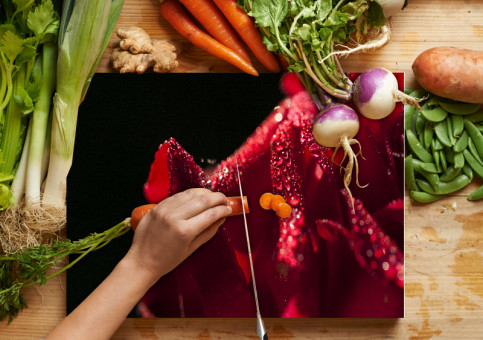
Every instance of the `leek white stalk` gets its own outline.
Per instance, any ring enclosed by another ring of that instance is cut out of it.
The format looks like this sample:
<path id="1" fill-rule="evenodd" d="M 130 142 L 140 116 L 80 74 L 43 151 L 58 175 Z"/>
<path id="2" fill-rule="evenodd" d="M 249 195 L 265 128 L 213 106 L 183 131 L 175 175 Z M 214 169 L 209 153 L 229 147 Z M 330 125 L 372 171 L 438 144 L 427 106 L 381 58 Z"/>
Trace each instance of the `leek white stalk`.
<path id="1" fill-rule="evenodd" d="M 25 193 L 26 203 L 32 205 L 40 205 L 40 191 L 42 182 L 45 174 L 42 174 L 42 162 L 44 154 L 44 147 L 47 136 L 47 131 L 50 109 L 50 105 L 56 82 L 57 43 L 53 42 L 49 42 L 43 45 L 42 56 L 42 77 L 40 94 L 30 121 L 32 128 L 30 143 L 25 145 L 29 148 L 28 164 L 26 176 Z"/>
<path id="2" fill-rule="evenodd" d="M 93 67 L 101 54 L 110 12 L 111 1 L 101 0 L 88 0 L 78 1 L 66 0 L 64 6 L 59 43 L 59 54 L 57 68 L 57 90 L 54 99 L 50 157 L 49 166 L 42 203 L 46 207 L 65 209 L 66 182 L 67 176 L 72 164 L 78 110 L 81 100 L 84 87 Z"/>

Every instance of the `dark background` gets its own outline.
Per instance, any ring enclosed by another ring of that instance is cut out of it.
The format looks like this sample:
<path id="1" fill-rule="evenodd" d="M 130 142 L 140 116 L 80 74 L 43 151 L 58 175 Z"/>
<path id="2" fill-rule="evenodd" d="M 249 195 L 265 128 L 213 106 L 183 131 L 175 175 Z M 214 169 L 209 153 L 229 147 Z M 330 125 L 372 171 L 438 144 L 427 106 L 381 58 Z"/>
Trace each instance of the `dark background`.
<path id="1" fill-rule="evenodd" d="M 235 151 L 275 107 L 283 97 L 279 88 L 280 74 L 262 74 L 258 77 L 241 74 L 109 74 L 96 74 L 79 111 L 76 141 L 72 168 L 68 176 L 67 189 L 67 237 L 73 241 L 95 232 L 101 232 L 117 224 L 130 215 L 134 207 L 145 203 L 142 190 L 157 148 L 168 138 L 173 137 L 193 156 L 199 165 L 203 166 L 202 159 L 215 159 L 219 162 Z M 67 272 L 67 312 L 69 313 L 89 295 L 109 273 L 128 250 L 132 237 L 132 231 L 102 249 L 87 256 Z"/>

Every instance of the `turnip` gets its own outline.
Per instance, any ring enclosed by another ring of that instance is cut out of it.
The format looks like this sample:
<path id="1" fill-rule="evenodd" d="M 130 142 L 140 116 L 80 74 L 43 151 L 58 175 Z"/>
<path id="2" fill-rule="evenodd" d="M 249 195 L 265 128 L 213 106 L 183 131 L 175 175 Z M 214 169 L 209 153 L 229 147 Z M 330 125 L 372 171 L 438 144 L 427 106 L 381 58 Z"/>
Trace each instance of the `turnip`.
<path id="1" fill-rule="evenodd" d="M 342 104 L 330 104 L 317 115 L 314 121 L 313 128 L 313 135 L 318 144 L 326 147 L 335 148 L 334 155 L 341 146 L 344 151 L 344 159 L 348 158 L 347 164 L 344 169 L 345 171 L 343 182 L 352 200 L 352 196 L 349 187 L 352 177 L 352 171 L 355 164 L 356 170 L 356 183 L 360 187 L 357 176 L 358 170 L 357 154 L 352 149 L 351 144 L 359 144 L 359 142 L 354 138 L 359 129 L 359 121 L 357 113 L 353 109 L 346 105 Z"/>
<path id="2" fill-rule="evenodd" d="M 384 14 L 386 18 L 389 18 L 396 14 L 405 7 L 405 0 L 378 0 L 383 10 Z"/>
<path id="3" fill-rule="evenodd" d="M 357 108 L 358 112 L 369 119 L 382 119 L 392 113 L 397 102 L 401 102 L 418 107 L 418 99 L 411 97 L 398 90 L 398 85 L 397 80 L 392 72 L 384 68 L 374 68 L 363 73 L 354 81 L 352 99 Z"/>

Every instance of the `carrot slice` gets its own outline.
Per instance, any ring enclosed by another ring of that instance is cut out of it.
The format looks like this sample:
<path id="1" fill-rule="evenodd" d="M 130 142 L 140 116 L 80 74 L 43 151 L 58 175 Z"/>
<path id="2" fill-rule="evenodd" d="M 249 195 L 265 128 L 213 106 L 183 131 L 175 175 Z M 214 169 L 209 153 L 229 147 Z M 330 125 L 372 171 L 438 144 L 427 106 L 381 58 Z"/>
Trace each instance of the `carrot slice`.
<path id="1" fill-rule="evenodd" d="M 237 67 L 246 73 L 258 76 L 258 73 L 252 65 L 229 48 L 220 43 L 204 32 L 193 22 L 184 8 L 175 0 L 165 0 L 160 6 L 160 10 L 162 15 L 171 25 L 176 31 L 186 38 L 192 43 L 209 53 L 226 61 Z"/>
<path id="2" fill-rule="evenodd" d="M 286 218 L 290 215 L 292 211 L 292 207 L 288 204 L 286 203 L 282 203 L 277 206 L 275 211 L 276 211 L 277 216 L 281 218 Z"/>
<path id="3" fill-rule="evenodd" d="M 232 213 L 228 217 L 233 216 L 242 215 L 243 211 L 242 204 L 244 205 L 245 209 L 245 213 L 249 213 L 249 208 L 247 198 L 246 196 L 243 196 L 243 200 L 239 195 L 234 197 L 227 197 L 228 205 L 232 207 Z M 148 204 L 137 207 L 133 210 L 131 214 L 131 226 L 133 230 L 135 230 L 143 217 L 153 208 L 157 205 L 155 204 Z"/>
<path id="4" fill-rule="evenodd" d="M 276 209 L 280 204 L 285 203 L 285 199 L 280 195 L 274 195 L 271 200 L 270 205 L 272 210 L 276 211 Z"/>
<path id="5" fill-rule="evenodd" d="M 245 213 L 249 213 L 249 208 L 247 198 L 246 196 L 243 196 L 243 200 L 241 196 L 237 196 L 233 197 L 227 197 L 228 201 L 228 205 L 232 207 L 232 212 L 229 216 L 243 215 L 243 211 L 242 204 L 243 204 L 245 208 Z"/>
<path id="6" fill-rule="evenodd" d="M 221 12 L 215 5 L 212 0 L 179 0 L 198 21 L 210 34 L 213 37 L 221 43 L 231 49 L 241 57 L 250 62 L 250 56 L 243 46 L 236 33 L 233 29 L 230 24 Z"/>
<path id="7" fill-rule="evenodd" d="M 259 202 L 260 206 L 264 209 L 266 210 L 270 210 L 271 208 L 271 201 L 273 197 L 273 194 L 271 193 L 265 193 L 260 197 Z"/>
<path id="8" fill-rule="evenodd" d="M 214 2 L 222 12 L 240 36 L 263 66 L 270 72 L 280 72 L 280 66 L 277 57 L 271 52 L 267 48 L 263 43 L 263 38 L 252 20 L 237 4 L 237 0 L 214 0 Z"/>

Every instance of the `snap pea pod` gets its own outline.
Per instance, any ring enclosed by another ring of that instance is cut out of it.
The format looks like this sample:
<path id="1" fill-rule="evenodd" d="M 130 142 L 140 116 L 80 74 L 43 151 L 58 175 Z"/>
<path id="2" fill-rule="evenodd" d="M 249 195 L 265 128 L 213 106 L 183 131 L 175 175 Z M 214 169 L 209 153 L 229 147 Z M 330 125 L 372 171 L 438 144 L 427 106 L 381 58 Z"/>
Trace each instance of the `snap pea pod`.
<path id="1" fill-rule="evenodd" d="M 480 111 L 470 115 L 464 117 L 464 119 L 466 119 L 472 122 L 479 122 L 483 121 L 483 110 L 481 111 Z"/>
<path id="2" fill-rule="evenodd" d="M 407 130 L 406 133 L 407 140 L 410 147 L 413 152 L 420 160 L 424 162 L 431 163 L 433 162 L 433 156 L 425 149 L 411 130 Z"/>
<path id="3" fill-rule="evenodd" d="M 464 173 L 465 174 L 471 179 L 469 180 L 473 180 L 474 175 L 473 171 L 470 166 L 469 166 L 467 162 L 462 169 Z"/>
<path id="4" fill-rule="evenodd" d="M 407 187 L 411 190 L 418 190 L 418 188 L 416 184 L 414 171 L 413 164 L 413 159 L 411 154 L 410 156 L 406 157 L 404 162 L 405 168 L 405 183 Z"/>
<path id="5" fill-rule="evenodd" d="M 451 141 L 449 140 L 448 133 L 447 125 L 446 121 L 443 121 L 436 123 L 434 127 L 435 133 L 438 139 L 443 145 L 448 147 L 452 147 Z"/>
<path id="6" fill-rule="evenodd" d="M 410 105 L 405 105 L 405 111 L 404 118 L 405 126 L 405 130 L 412 130 L 413 132 L 417 131 L 415 129 L 415 125 L 416 109 L 414 106 Z"/>
<path id="7" fill-rule="evenodd" d="M 473 171 L 481 178 L 483 178 L 483 165 L 481 165 L 467 149 L 463 151 L 463 154 L 467 162 Z"/>
<path id="8" fill-rule="evenodd" d="M 456 139 L 454 135 L 453 134 L 453 130 L 452 119 L 446 119 L 447 127 L 448 139 L 449 139 L 452 146 L 454 146 L 456 142 Z"/>
<path id="9" fill-rule="evenodd" d="M 441 195 L 435 195 L 420 191 L 410 190 L 410 195 L 411 199 L 417 202 L 424 203 L 428 203 L 435 202 L 445 196 Z"/>
<path id="10" fill-rule="evenodd" d="M 455 153 L 453 149 L 451 148 L 445 148 L 444 151 L 447 162 L 454 164 L 454 157 Z"/>
<path id="11" fill-rule="evenodd" d="M 409 93 L 409 95 L 416 98 L 421 99 L 427 96 L 428 96 L 428 92 L 424 90 L 413 90 L 413 91 Z"/>
<path id="12" fill-rule="evenodd" d="M 465 159 L 463 153 L 461 152 L 459 152 L 454 154 L 454 167 L 457 168 L 462 169 L 465 163 Z"/>
<path id="13" fill-rule="evenodd" d="M 483 133 L 483 125 L 476 125 L 476 126 L 480 132 L 481 133 Z"/>
<path id="14" fill-rule="evenodd" d="M 469 138 L 467 131 L 464 131 L 461 135 L 457 142 L 455 144 L 453 148 L 454 151 L 457 152 L 461 152 L 468 147 L 468 136 Z"/>
<path id="15" fill-rule="evenodd" d="M 448 166 L 445 155 L 443 150 L 440 150 L 439 153 L 440 162 L 441 166 L 441 170 L 444 172 L 446 172 L 448 168 Z"/>
<path id="16" fill-rule="evenodd" d="M 417 135 L 421 135 L 422 131 L 423 133 L 425 122 L 426 124 L 426 119 L 421 115 L 420 111 L 416 109 L 415 127 L 417 134 Z"/>
<path id="17" fill-rule="evenodd" d="M 481 133 L 471 121 L 465 119 L 464 122 L 465 128 L 472 140 L 477 150 L 480 157 L 481 159 L 483 156 L 483 136 Z"/>
<path id="18" fill-rule="evenodd" d="M 478 111 L 481 105 L 482 104 L 462 103 L 452 103 L 440 101 L 439 104 L 441 107 L 450 113 L 460 115 L 467 115 L 472 114 Z"/>
<path id="19" fill-rule="evenodd" d="M 467 186 L 470 182 L 469 177 L 463 174 L 458 176 L 450 182 L 442 182 L 438 183 L 437 187 L 433 188 L 431 184 L 421 179 L 417 179 L 416 181 L 419 187 L 424 191 L 430 194 L 437 195 L 444 195 L 452 193 L 462 189 Z"/>
<path id="20" fill-rule="evenodd" d="M 432 155 L 433 157 L 435 166 L 438 172 L 442 172 L 441 171 L 440 154 L 441 150 L 439 151 L 434 151 L 434 149 Z"/>
<path id="21" fill-rule="evenodd" d="M 464 120 L 462 116 L 458 115 L 452 115 L 449 117 L 451 117 L 453 129 L 453 136 L 455 137 L 459 135 L 463 132 L 464 128 Z"/>
<path id="22" fill-rule="evenodd" d="M 444 109 L 440 107 L 435 107 L 437 108 L 426 110 L 422 109 L 421 112 L 422 116 L 428 121 L 435 122 L 440 122 L 444 120 L 445 120 L 448 115 L 448 112 L 444 110 Z"/>
<path id="23" fill-rule="evenodd" d="M 445 147 L 444 146 L 439 140 L 440 139 L 434 138 L 432 142 L 432 149 L 435 151 L 441 150 Z"/>
<path id="24" fill-rule="evenodd" d="M 412 159 L 413 170 L 423 176 L 435 189 L 440 182 L 439 176 L 435 173 L 432 173 L 422 169 L 420 161 L 416 159 Z"/>
<path id="25" fill-rule="evenodd" d="M 426 122 L 425 125 L 423 133 L 423 143 L 422 143 L 426 149 L 429 149 L 431 147 L 432 139 L 433 141 L 434 130 L 429 122 Z"/>
<path id="26" fill-rule="evenodd" d="M 480 164 L 483 165 L 483 161 L 480 157 L 476 148 L 470 136 L 468 139 L 468 148 L 471 153 Z"/>
<path id="27" fill-rule="evenodd" d="M 426 104 L 430 107 L 434 107 L 438 105 L 440 101 L 440 97 L 436 96 L 433 96 L 427 100 Z"/>
<path id="28" fill-rule="evenodd" d="M 462 169 L 460 168 L 455 168 L 452 164 L 445 173 L 440 176 L 440 180 L 444 182 L 448 182 L 452 180 L 457 176 L 459 175 Z"/>
<path id="29" fill-rule="evenodd" d="M 428 172 L 431 173 L 437 173 L 441 172 L 441 171 L 437 169 L 436 165 L 434 163 L 430 163 L 422 162 L 416 159 L 413 159 L 413 163 L 417 164 L 415 165 L 417 166 L 423 170 Z"/>
<path id="30" fill-rule="evenodd" d="M 475 201 L 478 200 L 483 199 L 483 185 L 481 186 L 470 194 L 467 198 L 467 199 L 471 201 Z"/>

